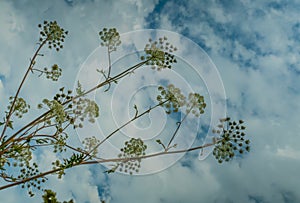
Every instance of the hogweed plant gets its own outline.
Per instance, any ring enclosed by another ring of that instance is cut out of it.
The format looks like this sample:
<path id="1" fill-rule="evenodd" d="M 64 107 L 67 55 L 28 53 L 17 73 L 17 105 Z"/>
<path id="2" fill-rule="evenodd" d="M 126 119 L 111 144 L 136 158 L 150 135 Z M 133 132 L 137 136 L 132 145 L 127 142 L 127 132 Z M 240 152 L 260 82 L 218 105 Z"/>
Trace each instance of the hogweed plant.
<path id="1" fill-rule="evenodd" d="M 157 103 L 140 113 L 138 106 L 134 105 L 135 114 L 132 118 L 106 136 L 104 140 L 99 140 L 94 136 L 88 137 L 83 140 L 81 146 L 73 146 L 68 143 L 70 129 L 82 128 L 85 120 L 92 123 L 101 115 L 101 109 L 96 102 L 86 97 L 89 93 L 105 87 L 107 92 L 112 85 L 138 69 L 150 67 L 155 70 L 171 69 L 173 64 L 177 62 L 174 52 L 178 49 L 169 42 L 167 37 L 162 37 L 157 41 L 149 40 L 144 49 L 144 53 L 137 64 L 123 70 L 115 75 L 111 75 L 111 54 L 116 51 L 121 42 L 121 38 L 116 28 L 104 28 L 99 34 L 101 46 L 107 47 L 109 65 L 108 72 L 98 70 L 104 77 L 103 81 L 86 91 L 78 80 L 76 92 L 68 90 L 64 87 L 60 88 L 57 93 L 50 98 L 43 98 L 37 108 L 42 112 L 39 116 L 28 122 L 24 120 L 21 127 L 14 127 L 14 121 L 22 118 L 24 114 L 30 113 L 31 105 L 27 103 L 26 98 L 22 97 L 21 91 L 30 73 L 56 82 L 64 71 L 56 63 L 49 68 L 40 69 L 35 66 L 38 59 L 43 56 L 42 49 L 46 48 L 58 51 L 64 48 L 63 44 L 68 32 L 59 26 L 56 21 L 46 21 L 38 25 L 40 32 L 37 49 L 31 59 L 28 67 L 15 94 L 9 98 L 9 103 L 4 113 L 5 115 L 0 123 L 2 129 L 0 139 L 0 176 L 6 184 L 0 186 L 0 190 L 16 186 L 26 189 L 30 196 L 34 196 L 36 190 L 44 190 L 43 202 L 58 202 L 55 197 L 56 193 L 43 187 L 49 175 L 56 175 L 61 179 L 67 171 L 74 167 L 85 165 L 103 163 L 112 163 L 111 168 L 104 172 L 110 173 L 121 171 L 129 174 L 138 173 L 144 159 L 171 154 L 188 152 L 214 146 L 213 154 L 219 163 L 233 159 L 236 155 L 245 153 L 250 150 L 250 141 L 246 139 L 244 122 L 240 120 L 236 122 L 228 118 L 220 118 L 220 124 L 212 131 L 217 135 L 211 143 L 181 150 L 176 150 L 176 146 L 181 143 L 173 143 L 182 123 L 186 120 L 188 115 L 198 117 L 205 112 L 206 104 L 203 96 L 198 93 L 192 92 L 185 96 L 179 88 L 172 84 L 158 87 Z M 169 140 L 166 144 L 160 140 L 152 140 L 162 147 L 162 151 L 155 153 L 147 153 L 147 146 L 141 138 L 132 138 L 124 143 L 124 147 L 120 149 L 119 155 L 114 158 L 99 157 L 98 152 L 102 145 L 123 128 L 138 119 L 148 114 L 157 107 L 163 107 L 167 115 L 178 112 L 184 113 L 183 118 L 177 122 L 176 128 L 170 134 Z M 49 160 L 53 167 L 45 171 L 41 170 L 39 164 L 33 161 L 33 155 L 35 151 L 44 147 L 51 148 L 54 154 L 58 155 L 56 160 Z"/>

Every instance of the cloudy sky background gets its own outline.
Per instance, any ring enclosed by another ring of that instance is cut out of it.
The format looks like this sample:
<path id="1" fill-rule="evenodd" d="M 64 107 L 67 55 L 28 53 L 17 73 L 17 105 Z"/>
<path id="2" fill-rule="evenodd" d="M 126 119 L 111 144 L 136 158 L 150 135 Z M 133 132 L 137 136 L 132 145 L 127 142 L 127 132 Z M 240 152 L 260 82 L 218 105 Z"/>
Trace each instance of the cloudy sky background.
<path id="1" fill-rule="evenodd" d="M 29 103 L 35 103 L 43 98 L 55 93 L 59 87 L 66 86 L 72 89 L 81 66 L 92 52 L 99 47 L 98 32 L 104 27 L 116 27 L 122 33 L 143 29 L 163 29 L 181 34 L 197 43 L 208 55 L 216 66 L 222 78 L 227 98 L 226 102 L 228 115 L 237 119 L 243 118 L 247 124 L 247 132 L 252 142 L 252 151 L 242 159 L 237 159 L 220 166 L 211 155 L 203 161 L 199 161 L 195 152 L 187 155 L 171 167 L 156 174 L 132 177 L 120 174 L 104 175 L 102 166 L 76 168 L 69 171 L 62 181 L 51 177 L 46 187 L 53 187 L 58 193 L 58 199 L 63 200 L 73 198 L 78 202 L 100 202 L 100 197 L 115 202 L 192 202 L 300 202 L 300 177 L 299 173 L 300 165 L 299 107 L 300 67 L 299 61 L 300 41 L 300 4 L 295 1 L 223 1 L 141 1 L 83 1 L 78 0 L 34 1 L 19 0 L 14 2 L 8 1 L 0 1 L 0 45 L 0 96 L 1 116 L 9 98 L 17 87 L 31 56 L 35 49 L 38 36 L 37 24 L 46 19 L 55 20 L 70 33 L 62 51 L 58 52 L 43 50 L 44 56 L 39 63 L 41 67 L 56 63 L 63 67 L 63 79 L 55 84 L 43 81 L 35 77 L 31 77 L 22 93 Z M 26 192 L 15 187 L 0 192 L 1 202 L 40 202 L 39 198 L 27 199 Z M 46 152 L 35 158 L 42 160 L 48 160 L 50 154 Z M 40 89 L 36 89 L 37 83 Z"/>

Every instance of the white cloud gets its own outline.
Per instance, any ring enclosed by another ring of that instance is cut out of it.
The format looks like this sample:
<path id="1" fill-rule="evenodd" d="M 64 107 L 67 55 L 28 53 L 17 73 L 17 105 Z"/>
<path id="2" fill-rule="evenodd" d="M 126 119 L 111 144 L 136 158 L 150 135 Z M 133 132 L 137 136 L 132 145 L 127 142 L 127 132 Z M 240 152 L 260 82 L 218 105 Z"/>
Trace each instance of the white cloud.
<path id="1" fill-rule="evenodd" d="M 300 158 L 300 151 L 298 150 L 293 149 L 289 147 L 284 147 L 286 148 L 279 148 L 278 147 L 277 152 L 276 154 L 280 157 L 291 159 L 299 160 Z"/>
<path id="2" fill-rule="evenodd" d="M 299 94 L 294 90 L 300 86 L 294 78 L 298 76 L 297 72 L 299 54 L 298 50 L 299 42 L 293 38 L 293 25 L 298 22 L 299 15 L 295 8 L 300 5 L 293 3 L 287 5 L 280 4 L 278 9 L 266 1 L 242 3 L 235 1 L 229 6 L 225 5 L 220 6 L 221 2 L 200 3 L 196 1 L 192 3 L 178 5 L 170 2 L 161 10 L 161 21 L 156 21 L 161 28 L 166 27 L 175 31 L 183 32 L 203 45 L 217 66 L 221 74 L 229 100 L 228 113 L 236 118 L 241 118 L 246 120 L 248 132 L 252 141 L 252 150 L 244 161 L 234 161 L 229 165 L 221 166 L 211 165 L 215 177 L 223 189 L 216 191 L 214 200 L 208 198 L 206 202 L 220 201 L 253 202 L 252 197 L 265 201 L 278 202 L 299 200 L 296 189 L 300 186 L 293 178 L 299 178 L 297 171 L 300 167 L 299 163 L 293 158 L 298 155 L 299 131 L 298 123 L 299 117 Z M 190 17 L 178 7 L 184 7 L 191 16 L 196 9 L 199 13 Z M 295 64 L 296 70 L 292 72 L 290 64 Z"/>

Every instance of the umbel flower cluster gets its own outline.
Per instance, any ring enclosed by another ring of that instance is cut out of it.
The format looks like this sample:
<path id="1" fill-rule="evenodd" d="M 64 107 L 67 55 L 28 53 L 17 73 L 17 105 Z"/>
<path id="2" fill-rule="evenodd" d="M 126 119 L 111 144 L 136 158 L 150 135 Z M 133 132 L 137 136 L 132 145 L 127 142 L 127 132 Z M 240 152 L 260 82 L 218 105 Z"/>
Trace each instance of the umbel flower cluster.
<path id="1" fill-rule="evenodd" d="M 166 108 L 166 113 L 169 114 L 173 112 L 178 112 L 180 108 L 186 106 L 186 112 L 187 114 L 191 112 L 194 116 L 198 117 L 205 112 L 204 111 L 206 104 L 204 101 L 204 97 L 202 96 L 198 93 L 190 93 L 187 100 L 185 96 L 182 94 L 180 89 L 176 87 L 172 84 L 171 84 L 166 87 L 165 89 L 163 86 L 159 86 L 158 89 L 160 91 L 160 95 L 157 96 L 157 100 L 162 104 L 160 105 Z"/>
<path id="2" fill-rule="evenodd" d="M 54 119 L 56 124 L 60 125 L 65 122 L 67 117 L 67 113 L 63 104 L 65 101 L 71 98 L 70 94 L 71 96 L 72 91 L 69 90 L 66 95 L 64 92 L 64 88 L 63 87 L 59 89 L 60 93 L 57 93 L 53 98 L 53 100 L 43 99 L 42 103 L 38 105 L 39 110 L 45 106 L 47 106 L 49 110 L 50 108 L 50 115 L 49 119 L 46 119 L 45 122 L 46 124 L 51 125 L 51 123 L 52 123 L 50 118 L 54 117 Z M 70 107 L 72 106 L 67 106 Z"/>
<path id="3" fill-rule="evenodd" d="M 18 97 L 15 102 L 12 112 L 16 117 L 20 118 L 24 117 L 22 116 L 27 113 L 30 107 L 30 105 L 26 103 L 26 102 L 23 98 L 19 97 Z M 14 99 L 15 98 L 11 96 L 10 98 L 9 96 L 9 106 L 7 107 L 8 111 L 10 109 Z M 6 113 L 8 113 L 7 111 Z"/>
<path id="4" fill-rule="evenodd" d="M 32 166 L 28 165 L 20 170 L 20 174 L 17 178 L 22 180 L 35 175 L 39 174 L 40 172 L 36 163 L 32 163 L 34 164 Z M 41 177 L 37 179 L 35 179 L 29 182 L 23 183 L 21 187 L 24 188 L 26 188 L 25 187 L 29 189 L 28 193 L 30 196 L 34 196 L 34 193 L 33 193 L 31 188 L 35 188 L 39 190 L 41 190 L 41 184 L 45 182 L 46 180 L 46 178 L 45 177 Z"/>
<path id="5" fill-rule="evenodd" d="M 88 137 L 83 140 L 82 143 L 84 147 L 85 152 L 89 154 L 90 156 L 90 158 L 92 158 L 96 156 L 98 152 L 98 145 L 100 144 L 100 140 L 98 139 L 94 136 L 90 137 Z"/>
<path id="6" fill-rule="evenodd" d="M 234 121 L 230 121 L 230 118 L 219 119 L 221 123 L 217 126 L 218 128 L 219 129 L 214 129 L 213 132 L 214 133 L 218 134 L 219 136 L 218 140 L 216 140 L 216 144 L 214 150 L 213 149 L 213 154 L 218 161 L 220 163 L 231 160 L 235 155 L 240 154 L 240 155 L 244 153 L 245 151 L 249 152 L 250 150 L 250 141 L 247 139 L 245 139 L 246 134 L 244 132 L 246 128 L 243 124 L 245 122 L 242 120 L 237 121 L 239 122 Z"/>
<path id="7" fill-rule="evenodd" d="M 204 110 L 206 106 L 206 103 L 204 101 L 204 97 L 202 96 L 198 93 L 190 93 L 188 97 L 187 107 L 186 112 L 187 114 L 190 110 L 191 112 L 191 113 L 197 117 L 204 113 Z"/>
<path id="8" fill-rule="evenodd" d="M 4 179 L 10 182 L 14 182 L 26 179 L 39 174 L 40 172 L 38 168 L 38 164 L 34 162 L 30 163 L 32 159 L 32 152 L 28 143 L 25 143 L 21 144 L 16 144 L 6 153 L 0 157 L 0 164 L 1 176 L 6 178 Z M 33 196 L 32 188 L 34 188 L 40 190 L 41 188 L 41 183 L 45 182 L 47 178 L 43 177 L 39 177 L 30 181 L 24 182 L 22 183 L 21 187 L 23 188 L 27 188 L 28 190 L 28 195 Z M 5 165 L 8 165 L 14 167 L 13 171 L 15 171 L 19 170 L 18 176 L 10 175 L 12 171 L 8 171 L 5 169 Z"/>
<path id="9" fill-rule="evenodd" d="M 101 46 L 105 46 L 108 47 L 108 51 L 111 52 L 116 51 L 117 45 L 118 47 L 121 43 L 120 36 L 116 29 L 117 28 L 113 28 L 107 29 L 109 28 L 103 28 L 103 30 L 99 32 L 100 39 L 102 40 L 101 45 Z"/>
<path id="10" fill-rule="evenodd" d="M 150 65 L 152 69 L 156 69 L 159 70 L 164 69 L 166 68 L 171 69 L 171 65 L 174 63 L 178 63 L 175 57 L 172 53 L 178 50 L 177 49 L 176 47 L 175 47 L 167 41 L 167 37 L 163 37 L 158 40 L 159 41 L 154 41 L 151 39 L 149 39 L 149 43 L 145 46 L 144 50 L 146 55 L 145 56 L 141 56 L 141 61 L 147 60 L 147 61 L 146 65 Z"/>
<path id="11" fill-rule="evenodd" d="M 63 43 L 65 38 L 68 33 L 68 31 L 66 31 L 58 25 L 56 21 L 51 21 L 49 22 L 45 20 L 43 24 L 39 24 L 38 26 L 40 29 L 40 38 L 39 40 L 41 43 L 46 42 L 48 43 L 48 48 L 55 48 L 57 52 L 58 51 L 63 48 Z"/>
<path id="12" fill-rule="evenodd" d="M 49 70 L 46 66 L 43 70 L 43 71 L 41 72 L 46 74 L 46 78 L 49 79 L 51 79 L 53 81 L 57 81 L 61 75 L 62 74 L 62 70 L 57 64 L 53 64 L 55 65 L 51 66 L 51 70 Z"/>
<path id="13" fill-rule="evenodd" d="M 123 159 L 123 161 L 118 162 L 113 168 L 105 172 L 110 173 L 114 173 L 117 169 L 121 172 L 129 173 L 131 175 L 134 173 L 138 173 L 141 166 L 141 161 L 140 156 L 144 156 L 146 154 L 145 152 L 147 148 L 147 147 L 144 143 L 140 138 L 131 138 L 130 140 L 125 142 L 125 147 L 124 147 L 120 149 L 121 153 L 117 156 Z"/>
<path id="14" fill-rule="evenodd" d="M 169 84 L 166 89 L 162 86 L 159 86 L 158 89 L 160 91 L 160 95 L 157 96 L 157 100 L 161 103 L 162 103 L 162 106 L 166 108 L 166 113 L 169 114 L 172 112 L 178 112 L 179 108 L 184 106 L 186 102 L 186 97 L 182 94 L 180 89 L 175 87 L 173 84 Z M 165 103 L 162 101 L 166 101 Z"/>

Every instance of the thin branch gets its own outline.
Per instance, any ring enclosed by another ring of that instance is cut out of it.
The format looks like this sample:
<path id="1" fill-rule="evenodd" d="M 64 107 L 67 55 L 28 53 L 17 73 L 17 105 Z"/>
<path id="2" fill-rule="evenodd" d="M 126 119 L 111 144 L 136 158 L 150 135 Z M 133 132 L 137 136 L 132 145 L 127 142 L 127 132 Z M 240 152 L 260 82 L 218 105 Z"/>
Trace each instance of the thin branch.
<path id="1" fill-rule="evenodd" d="M 48 39 L 45 39 L 40 45 L 34 54 L 33 58 L 32 58 L 25 74 L 20 84 L 14 97 L 14 99 L 12 103 L 9 111 L 7 116 L 6 117 L 6 122 L 5 122 L 3 130 L 0 137 L 0 140 L 2 140 L 6 131 L 8 124 L 10 121 L 10 117 L 12 116 L 13 110 L 15 106 L 16 101 L 23 85 L 30 71 L 34 65 L 35 64 L 35 60 L 38 55 L 38 54 L 41 49 L 45 44 Z"/>
<path id="2" fill-rule="evenodd" d="M 111 68 L 111 58 L 110 53 L 111 53 L 109 49 L 109 46 L 107 46 L 108 57 L 108 61 L 109 65 L 108 74 L 107 78 L 110 78 Z"/>
<path id="3" fill-rule="evenodd" d="M 166 101 L 161 102 L 158 104 L 152 107 L 151 107 L 145 111 L 139 114 L 140 115 L 135 114 L 135 116 L 131 119 L 115 130 L 107 136 L 98 144 L 92 149 L 91 149 L 89 153 L 91 153 L 95 150 L 102 144 L 107 140 L 113 135 L 132 122 L 139 118 L 148 113 L 150 113 L 150 111 L 158 107 L 159 106 L 160 106 L 167 102 L 169 100 L 164 100 Z"/>
<path id="4" fill-rule="evenodd" d="M 64 146 L 74 151 L 86 154 L 86 155 L 91 156 L 89 153 L 83 150 L 79 149 L 76 148 L 71 146 L 72 145 L 68 145 L 67 143 L 65 144 L 64 145 Z M 55 135 L 40 134 L 38 135 L 33 136 L 35 137 L 39 137 L 50 138 L 55 140 L 58 141 L 58 140 L 55 136 Z M 49 144 L 49 146 L 54 144 L 51 144 L 53 143 Z M 41 145 L 36 145 L 39 146 Z M 34 146 L 33 144 L 32 146 Z"/>
<path id="5" fill-rule="evenodd" d="M 175 131 L 172 136 L 166 148 L 164 149 L 166 150 L 170 149 L 170 146 L 176 135 L 179 129 L 184 121 L 187 117 L 193 107 L 191 107 L 187 112 L 184 117 L 180 122 L 177 122 L 177 126 Z"/>
<path id="6" fill-rule="evenodd" d="M 35 179 L 43 177 L 47 175 L 52 174 L 61 170 L 63 169 L 57 168 L 59 169 L 54 169 L 40 174 L 38 175 L 27 178 L 24 179 L 10 184 L 5 185 L 0 187 L 0 191 L 1 190 L 12 187 L 18 185 L 28 182 Z"/>
<path id="7" fill-rule="evenodd" d="M 73 100 L 86 95 L 94 91 L 99 88 L 104 86 L 112 82 L 114 82 L 125 76 L 129 74 L 133 71 L 139 68 L 145 64 L 149 61 L 151 60 L 151 58 L 149 59 L 141 62 L 129 68 L 118 74 L 113 77 L 109 78 L 103 82 L 97 85 L 89 90 L 85 92 L 81 95 L 78 95 L 71 99 L 73 99 Z M 70 100 L 66 102 L 68 103 Z"/>
<path id="8" fill-rule="evenodd" d="M 72 167 L 74 167 L 82 165 L 86 165 L 102 163 L 114 162 L 124 162 L 128 161 L 145 159 L 164 155 L 175 154 L 183 153 L 197 150 L 212 146 L 216 145 L 214 144 L 216 143 L 209 143 L 207 144 L 191 148 L 181 150 L 169 151 L 165 151 L 151 154 L 142 156 L 126 158 L 120 158 L 104 159 L 96 161 L 85 161 L 77 164 Z M 47 176 L 47 175 L 55 173 L 65 169 L 67 168 L 57 168 L 31 177 L 9 184 L 5 185 L 0 187 L 0 191 L 1 190 L 8 188 L 25 183 L 35 179 Z"/>
<path id="9" fill-rule="evenodd" d="M 139 63 L 129 68 L 113 77 L 101 83 L 96 86 L 85 92 L 81 95 L 74 96 L 74 97 L 61 104 L 64 105 L 65 105 L 72 101 L 73 101 L 78 98 L 82 97 L 94 91 L 99 88 L 104 86 L 125 76 L 129 74 L 131 72 L 139 68 L 148 62 L 151 58 L 147 60 Z M 44 113 L 40 116 L 32 121 L 28 124 L 24 126 L 11 136 L 8 140 L 3 143 L 1 143 L 0 147 L 2 147 L 8 144 L 13 141 L 13 137 L 14 138 L 20 133 L 29 127 L 36 124 L 37 123 L 39 123 L 39 120 L 46 116 L 52 110 L 48 110 L 48 111 Z M 0 155 L 0 156 L 3 154 L 1 150 Z"/>

